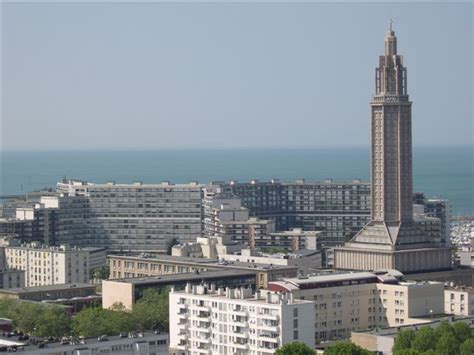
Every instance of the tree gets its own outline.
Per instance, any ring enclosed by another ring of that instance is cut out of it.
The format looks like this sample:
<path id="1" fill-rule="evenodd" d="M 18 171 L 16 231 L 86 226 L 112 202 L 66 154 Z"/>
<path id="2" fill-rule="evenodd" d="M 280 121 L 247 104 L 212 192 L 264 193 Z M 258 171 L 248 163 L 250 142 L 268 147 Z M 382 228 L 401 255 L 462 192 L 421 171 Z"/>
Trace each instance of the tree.
<path id="1" fill-rule="evenodd" d="M 417 350 L 409 348 L 405 348 L 407 349 L 400 349 L 393 352 L 394 355 L 421 355 L 421 353 Z"/>
<path id="2" fill-rule="evenodd" d="M 173 237 L 167 244 L 167 255 L 171 255 L 172 253 L 172 247 L 175 245 L 179 244 L 179 242 L 176 237 Z"/>
<path id="3" fill-rule="evenodd" d="M 8 299 L 4 299 L 0 300 L 0 317 L 5 318 L 11 319 L 12 317 L 12 311 L 17 301 L 16 300 Z"/>
<path id="4" fill-rule="evenodd" d="M 63 336 L 69 334 L 70 330 L 70 318 L 66 314 L 64 310 L 57 306 L 53 306 L 45 309 L 39 316 L 36 321 L 34 334 L 43 337 L 53 337 L 58 338 Z"/>
<path id="5" fill-rule="evenodd" d="M 325 350 L 324 354 L 327 355 L 369 355 L 373 354 L 372 352 L 365 349 L 352 343 L 348 342 L 340 342 L 332 346 L 327 347 Z"/>
<path id="6" fill-rule="evenodd" d="M 431 349 L 435 350 L 437 339 L 435 332 L 431 327 L 427 326 L 423 326 L 416 334 L 412 342 L 412 348 L 421 352 L 427 351 Z"/>
<path id="7" fill-rule="evenodd" d="M 110 274 L 110 268 L 107 266 L 103 266 L 94 270 L 92 275 L 94 279 L 103 280 L 105 280 L 109 278 Z"/>
<path id="8" fill-rule="evenodd" d="M 310 347 L 304 343 L 300 342 L 291 342 L 293 343 L 288 343 L 276 350 L 275 355 L 315 355 L 315 350 Z"/>
<path id="9" fill-rule="evenodd" d="M 452 327 L 452 328 L 457 339 L 460 344 L 464 342 L 471 337 L 473 337 L 474 335 L 471 329 L 467 323 L 463 322 L 456 322 Z"/>
<path id="10" fill-rule="evenodd" d="M 287 254 L 288 252 L 285 248 L 281 247 L 272 246 L 274 247 L 270 247 L 265 251 L 269 254 L 276 254 L 278 253 Z"/>
<path id="11" fill-rule="evenodd" d="M 89 307 L 83 309 L 77 313 L 73 320 L 72 327 L 74 335 L 81 336 L 90 337 L 111 334 L 113 331 L 113 325 L 111 324 L 109 314 L 108 315 L 109 310 L 103 309 L 99 307 Z"/>
<path id="12" fill-rule="evenodd" d="M 438 355 L 455 355 L 459 353 L 459 344 L 454 334 L 450 332 L 445 332 L 438 340 L 436 346 L 436 352 L 434 352 Z"/>
<path id="13" fill-rule="evenodd" d="M 411 347 L 412 342 L 415 337 L 415 333 L 413 330 L 407 329 L 403 329 L 398 332 L 398 333 L 394 341 L 394 345 L 392 349 L 394 353 L 400 350 L 406 349 L 410 349 Z"/>
<path id="14" fill-rule="evenodd" d="M 470 355 L 474 354 L 474 338 L 472 337 L 470 338 L 465 340 L 460 346 L 460 355 Z"/>
<path id="15" fill-rule="evenodd" d="M 141 299 L 137 301 L 133 308 L 132 314 L 135 320 L 136 327 L 141 330 L 149 330 L 158 329 L 164 331 L 168 331 L 169 327 L 169 290 L 165 289 L 160 292 L 150 289 L 149 290 L 145 290 Z"/>
<path id="16" fill-rule="evenodd" d="M 33 333 L 35 329 L 37 321 L 42 315 L 44 311 L 44 306 L 29 302 L 25 301 L 20 302 L 15 302 L 13 307 L 11 311 L 11 318 L 13 322 L 15 329 L 21 332 L 29 334 Z"/>

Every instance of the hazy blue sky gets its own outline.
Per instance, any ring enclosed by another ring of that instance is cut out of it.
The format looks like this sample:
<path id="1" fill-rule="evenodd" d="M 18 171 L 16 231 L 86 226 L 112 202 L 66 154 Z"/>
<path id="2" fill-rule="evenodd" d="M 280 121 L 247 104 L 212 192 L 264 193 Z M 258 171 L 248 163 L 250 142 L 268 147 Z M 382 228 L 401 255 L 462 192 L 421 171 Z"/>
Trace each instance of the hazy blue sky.
<path id="1" fill-rule="evenodd" d="M 3 149 L 60 149 L 133 148 L 365 146 L 369 139 L 369 102 L 374 90 L 374 68 L 383 49 L 383 39 L 389 17 L 393 17 L 401 53 L 408 68 L 408 86 L 413 105 L 414 145 L 473 144 L 473 4 L 407 3 L 401 4 L 249 3 L 114 3 L 105 4 L 69 3 L 49 4 L 3 3 L 2 51 L 3 67 Z"/>

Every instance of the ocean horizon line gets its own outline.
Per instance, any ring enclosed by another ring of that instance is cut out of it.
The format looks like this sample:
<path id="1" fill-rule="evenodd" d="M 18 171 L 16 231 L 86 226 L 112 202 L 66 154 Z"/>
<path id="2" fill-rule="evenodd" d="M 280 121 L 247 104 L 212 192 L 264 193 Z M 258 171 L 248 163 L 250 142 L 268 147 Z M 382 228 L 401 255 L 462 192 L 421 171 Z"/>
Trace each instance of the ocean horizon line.
<path id="1" fill-rule="evenodd" d="M 164 152 L 168 151 L 172 152 L 183 151 L 203 151 L 207 152 L 212 151 L 265 151 L 286 150 L 290 151 L 307 150 L 345 150 L 352 149 L 369 150 L 371 145 L 349 145 L 347 146 L 308 146 L 296 147 L 286 146 L 252 147 L 245 147 L 241 146 L 233 147 L 180 147 L 134 148 L 73 148 L 57 149 L 59 148 L 49 149 L 0 149 L 0 154 L 7 153 L 43 153 L 86 152 Z M 474 143 L 472 144 L 466 144 L 434 145 L 413 145 L 413 149 L 446 148 L 444 149 L 463 148 L 470 148 L 474 150 Z"/>

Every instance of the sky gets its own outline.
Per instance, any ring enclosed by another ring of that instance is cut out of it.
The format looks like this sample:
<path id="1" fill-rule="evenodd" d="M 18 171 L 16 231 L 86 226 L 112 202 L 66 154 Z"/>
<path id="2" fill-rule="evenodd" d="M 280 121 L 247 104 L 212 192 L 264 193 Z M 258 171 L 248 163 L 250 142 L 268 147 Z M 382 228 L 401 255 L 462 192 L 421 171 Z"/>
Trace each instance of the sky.
<path id="1" fill-rule="evenodd" d="M 398 38 L 398 47 L 408 69 L 408 89 L 413 105 L 413 144 L 417 146 L 474 144 L 473 109 L 473 3 L 400 3 L 396 4 L 366 3 L 2 3 L 2 150 L 142 149 L 235 148 L 283 148 L 368 146 L 370 134 L 370 101 L 374 91 L 374 70 L 383 49 L 383 41 L 389 17 L 393 18 L 393 26 Z"/>

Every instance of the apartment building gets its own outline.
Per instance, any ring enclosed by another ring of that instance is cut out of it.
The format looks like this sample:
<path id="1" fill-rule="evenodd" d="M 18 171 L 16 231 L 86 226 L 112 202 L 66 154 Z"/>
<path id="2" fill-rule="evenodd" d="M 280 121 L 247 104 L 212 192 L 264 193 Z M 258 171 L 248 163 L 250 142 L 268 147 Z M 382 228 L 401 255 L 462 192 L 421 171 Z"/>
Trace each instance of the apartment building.
<path id="1" fill-rule="evenodd" d="M 148 251 L 152 249 L 158 252 L 165 252 L 170 241 L 175 238 L 182 242 L 191 242 L 201 235 L 201 224 L 202 186 L 195 182 L 187 184 L 172 184 L 165 182 L 158 184 L 145 184 L 138 182 L 131 184 L 117 184 L 113 182 L 98 184 L 80 181 L 68 180 L 57 183 L 57 191 L 70 196 L 81 196 L 86 197 L 89 205 L 89 211 L 87 245 L 107 248 L 114 251 Z"/>
<path id="2" fill-rule="evenodd" d="M 298 266 L 290 266 L 263 264 L 240 262 L 228 262 L 215 259 L 195 258 L 178 257 L 165 255 L 151 255 L 143 254 L 141 255 L 109 255 L 110 279 L 114 279 L 181 274 L 197 272 L 200 273 L 208 271 L 223 270 L 246 271 L 252 271 L 257 275 L 256 282 L 256 288 L 267 288 L 268 282 L 278 280 L 287 277 L 297 277 Z"/>
<path id="3" fill-rule="evenodd" d="M 31 244 L 12 246 L 5 246 L 0 248 L 3 255 L 4 267 L 11 270 L 24 270 L 25 274 L 25 282 L 26 286 L 40 286 L 71 283 L 85 283 L 89 282 L 89 251 L 84 250 L 75 247 L 71 248 L 67 246 L 48 247 L 33 243 Z"/>
<path id="4" fill-rule="evenodd" d="M 449 201 L 445 199 L 439 198 L 428 198 L 422 193 L 414 193 L 413 199 L 414 203 L 423 207 L 423 213 L 430 217 L 438 218 L 440 222 L 441 235 L 444 243 L 450 243 L 450 233 L 451 211 L 451 205 Z"/>
<path id="5" fill-rule="evenodd" d="M 353 236 L 370 220 L 371 206 L 371 187 L 369 182 L 356 179 L 348 182 L 328 180 L 311 182 L 301 179 L 291 182 L 284 182 L 275 179 L 265 182 L 254 180 L 247 182 L 232 181 L 228 182 L 211 182 L 208 186 L 207 205 L 216 197 L 222 195 L 240 198 L 244 207 L 248 208 L 250 216 L 265 220 L 274 220 L 276 231 L 284 231 L 299 228 L 305 231 L 325 231 L 321 239 L 322 246 L 327 248 L 343 244 L 348 237 Z M 414 203 L 422 201 L 425 207 L 427 216 L 439 218 L 441 222 L 441 233 L 449 237 L 449 222 L 450 206 L 449 201 L 437 199 L 426 199 L 423 194 L 414 193 Z"/>
<path id="6" fill-rule="evenodd" d="M 276 349 L 289 342 L 300 341 L 314 348 L 314 302 L 293 299 L 291 294 L 276 293 L 264 290 L 255 293 L 250 289 L 217 288 L 212 285 L 187 285 L 184 291 L 171 291 L 169 305 L 170 323 L 170 352 L 177 354 L 231 354 L 266 355 L 274 354 Z"/>
<path id="7" fill-rule="evenodd" d="M 16 209 L 16 220 L 32 223 L 32 230 L 31 235 L 20 235 L 16 237 L 26 242 L 31 241 L 38 241 L 48 245 L 68 244 L 78 246 L 86 245 L 88 236 L 87 230 L 88 214 L 88 200 L 80 196 L 70 196 L 59 195 L 55 196 L 39 196 L 33 201 L 27 202 L 26 207 L 20 207 Z"/>
<path id="8" fill-rule="evenodd" d="M 470 287 L 447 287 L 444 292 L 445 300 L 445 313 L 450 314 L 466 316 L 474 316 L 474 288 Z"/>
<path id="9" fill-rule="evenodd" d="M 349 337 L 352 331 L 370 328 L 393 326 L 423 322 L 427 318 L 444 312 L 444 284 L 439 282 L 418 282 L 400 281 L 401 274 L 393 272 L 393 274 L 383 273 L 356 272 L 352 273 L 338 273 L 318 275 L 283 280 L 269 283 L 268 290 L 282 292 L 290 292 L 298 299 L 314 301 L 315 313 L 314 326 L 316 331 L 314 336 L 316 341 L 322 341 Z"/>

